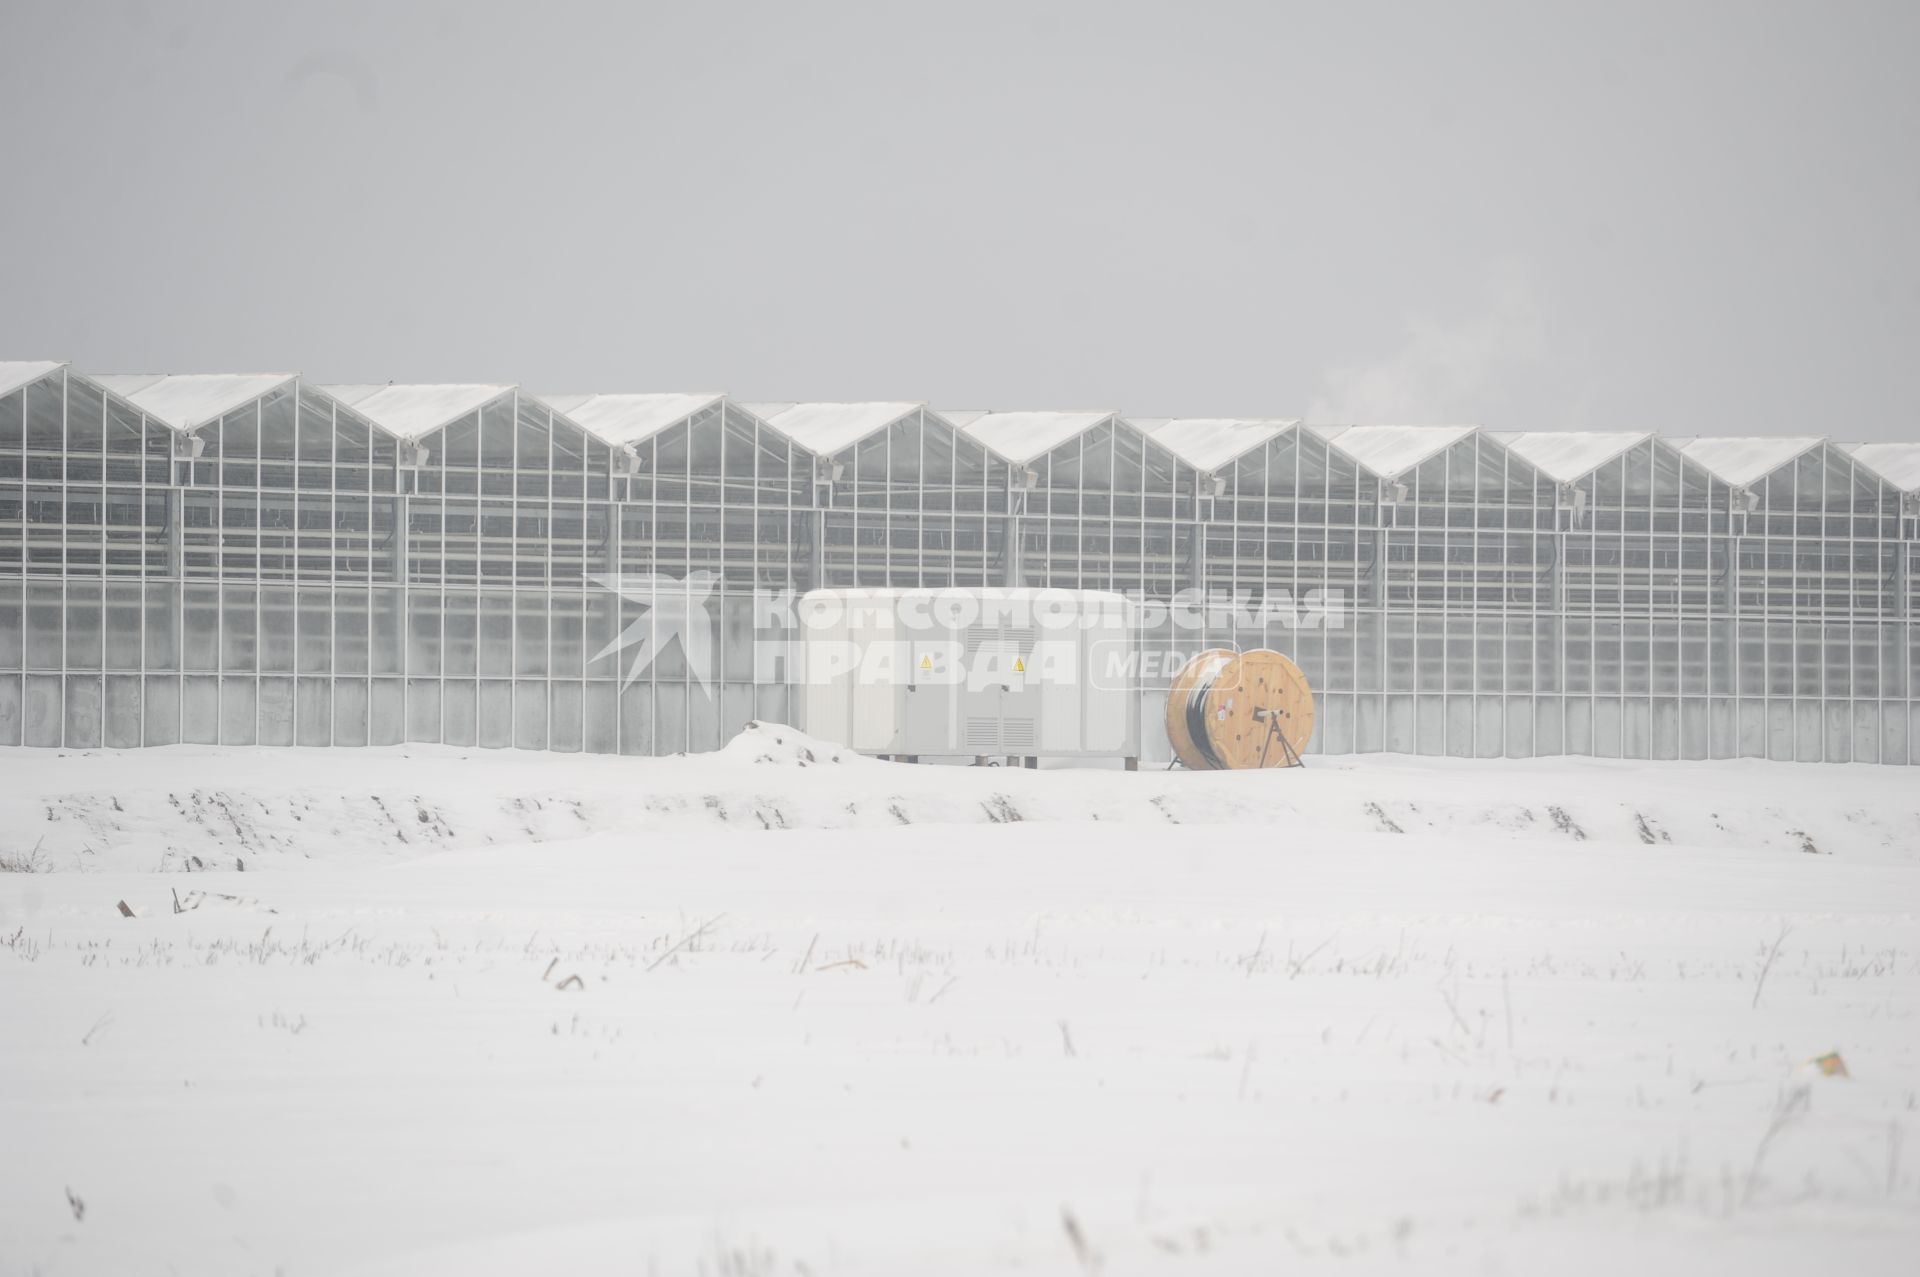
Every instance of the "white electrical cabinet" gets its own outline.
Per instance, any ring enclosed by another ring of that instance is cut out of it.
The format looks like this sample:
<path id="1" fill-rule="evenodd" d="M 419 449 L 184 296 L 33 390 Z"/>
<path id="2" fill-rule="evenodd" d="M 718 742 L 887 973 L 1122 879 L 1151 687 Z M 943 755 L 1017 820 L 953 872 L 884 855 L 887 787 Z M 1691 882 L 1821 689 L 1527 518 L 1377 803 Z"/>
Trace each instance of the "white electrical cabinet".
<path id="1" fill-rule="evenodd" d="M 1117 593 L 1057 589 L 949 588 L 817 590 L 804 595 L 800 604 L 803 730 L 866 753 L 910 756 L 1139 757 L 1136 628 L 1129 601 Z"/>

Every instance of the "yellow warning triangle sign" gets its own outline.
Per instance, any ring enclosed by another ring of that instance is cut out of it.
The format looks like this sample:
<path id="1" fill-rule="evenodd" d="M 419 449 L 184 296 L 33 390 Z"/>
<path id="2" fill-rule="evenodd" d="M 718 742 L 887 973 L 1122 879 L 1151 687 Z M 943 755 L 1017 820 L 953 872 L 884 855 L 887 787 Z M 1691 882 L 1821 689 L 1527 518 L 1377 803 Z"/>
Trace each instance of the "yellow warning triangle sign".
<path id="1" fill-rule="evenodd" d="M 1016 658 L 1014 666 L 1014 672 L 1021 673 L 1025 673 L 1024 661 L 1020 658 Z"/>
<path id="2" fill-rule="evenodd" d="M 919 668 L 923 671 L 931 671 L 933 666 L 930 655 L 923 655 Z"/>

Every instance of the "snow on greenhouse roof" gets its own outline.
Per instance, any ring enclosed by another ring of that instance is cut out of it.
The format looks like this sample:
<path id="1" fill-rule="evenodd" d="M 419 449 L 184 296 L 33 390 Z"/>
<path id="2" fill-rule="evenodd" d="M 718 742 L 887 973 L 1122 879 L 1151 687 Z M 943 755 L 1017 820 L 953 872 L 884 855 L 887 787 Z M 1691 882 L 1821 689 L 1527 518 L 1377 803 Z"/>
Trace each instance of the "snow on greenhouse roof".
<path id="1" fill-rule="evenodd" d="M 0 361 L 0 395 L 4 395 L 20 387 L 41 379 L 65 366 L 61 361 Z"/>
<path id="2" fill-rule="evenodd" d="M 393 383 L 368 383 L 366 384 L 332 384 L 316 388 L 321 390 L 330 397 L 350 407 Z"/>
<path id="3" fill-rule="evenodd" d="M 133 374 L 103 374 L 90 378 L 140 410 L 177 430 L 191 431 L 294 380 L 296 374 L 280 373 L 276 374 L 197 374 L 175 375 Z"/>
<path id="4" fill-rule="evenodd" d="M 1010 463 L 1023 463 L 1039 457 L 1101 423 L 1113 418 L 1115 414 L 1107 411 L 1072 412 L 1013 411 L 981 413 L 963 425 L 964 432 Z M 950 421 L 965 414 L 942 414 Z"/>
<path id="5" fill-rule="evenodd" d="M 451 384 L 330 385 L 317 387 L 387 432 L 403 439 L 417 439 L 441 428 L 513 390 L 513 385 L 457 383 Z"/>
<path id="6" fill-rule="evenodd" d="M 1181 460 L 1201 470 L 1215 470 L 1237 459 L 1300 423 L 1291 420 L 1269 419 L 1185 418 L 1153 423 L 1134 421 L 1152 438 Z"/>
<path id="7" fill-rule="evenodd" d="M 1822 440 L 1816 437 L 1709 437 L 1697 438 L 1678 445 L 1684 454 L 1715 476 L 1730 484 L 1748 486 L 1820 445 Z"/>
<path id="8" fill-rule="evenodd" d="M 1639 444 L 1653 437 L 1650 432 L 1537 431 L 1491 434 L 1493 438 L 1542 473 L 1559 482 L 1572 482 L 1584 477 L 1602 465 L 1617 458 Z"/>
<path id="9" fill-rule="evenodd" d="M 1900 442 L 1883 442 L 1850 445 L 1845 448 L 1852 456 L 1896 487 L 1906 491 L 1920 491 L 1920 443 Z"/>
<path id="10" fill-rule="evenodd" d="M 603 442 L 619 445 L 639 442 L 720 401 L 724 397 L 717 393 L 604 394 L 540 396 L 541 400 Z"/>
<path id="11" fill-rule="evenodd" d="M 789 405 L 760 405 L 758 414 L 765 422 L 797 444 L 821 457 L 835 454 L 921 409 L 923 405 L 909 402 L 865 402 L 861 403 L 812 403 Z"/>
<path id="12" fill-rule="evenodd" d="M 869 402 L 865 403 L 813 403 L 792 405 L 764 419 L 775 428 L 803 447 L 821 456 L 836 453 L 920 410 L 921 404 L 904 402 Z"/>
<path id="13" fill-rule="evenodd" d="M 1469 425 L 1457 426 L 1373 425 L 1347 427 L 1336 431 L 1318 430 L 1335 448 L 1385 480 L 1395 478 L 1472 433 L 1477 428 Z"/>

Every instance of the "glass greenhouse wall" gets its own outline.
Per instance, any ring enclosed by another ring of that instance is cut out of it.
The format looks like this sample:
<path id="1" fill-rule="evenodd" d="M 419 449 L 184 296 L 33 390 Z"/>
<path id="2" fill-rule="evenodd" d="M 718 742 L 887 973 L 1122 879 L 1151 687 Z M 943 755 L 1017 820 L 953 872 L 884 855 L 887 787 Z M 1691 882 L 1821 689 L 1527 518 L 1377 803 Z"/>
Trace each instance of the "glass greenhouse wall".
<path id="1" fill-rule="evenodd" d="M 755 592 L 854 586 L 1018 585 L 1113 589 L 1164 602 L 1196 589 L 1259 604 L 1307 602 L 1316 622 L 1301 628 L 1241 610 L 1197 636 L 1154 630 L 1144 641 L 1169 652 L 1203 643 L 1275 646 L 1300 662 L 1318 694 L 1317 752 L 1394 751 L 1465 756 L 1736 757 L 1910 763 L 1920 757 L 1920 642 L 1915 633 L 1917 443 L 1849 448 L 1819 439 L 1662 439 L 1641 434 L 1491 434 L 1467 427 L 1307 427 L 1281 421 L 1129 421 L 1111 413 L 938 413 L 915 404 L 741 405 L 719 395 L 531 396 L 512 386 L 315 386 L 298 377 L 87 377 L 61 364 L 0 364 L 0 743 L 75 748 L 187 743 L 285 745 L 447 744 L 643 754 L 714 748 L 751 718 L 790 720 L 799 705 L 786 664 L 755 656 L 769 629 Z M 719 621 L 704 653 L 669 645 L 631 682 L 620 636 L 646 620 L 647 602 L 600 583 L 637 574 L 712 582 Z M 1165 668 L 1149 663 L 1140 688 L 1148 759 L 1168 757 L 1157 727 Z"/>

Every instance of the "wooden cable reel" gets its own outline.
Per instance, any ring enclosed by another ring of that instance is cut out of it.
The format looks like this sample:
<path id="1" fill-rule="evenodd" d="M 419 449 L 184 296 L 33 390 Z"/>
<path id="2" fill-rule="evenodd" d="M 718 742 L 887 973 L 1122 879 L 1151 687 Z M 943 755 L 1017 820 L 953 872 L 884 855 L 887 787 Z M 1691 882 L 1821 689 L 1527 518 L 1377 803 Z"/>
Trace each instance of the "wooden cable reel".
<path id="1" fill-rule="evenodd" d="M 1316 715 L 1311 690 L 1302 671 L 1283 654 L 1263 648 L 1240 653 L 1230 649 L 1209 649 L 1194 656 L 1176 675 L 1169 689 L 1166 720 L 1168 736 L 1177 759 L 1191 770 L 1245 770 L 1302 765 L 1299 752 L 1311 738 Z"/>

